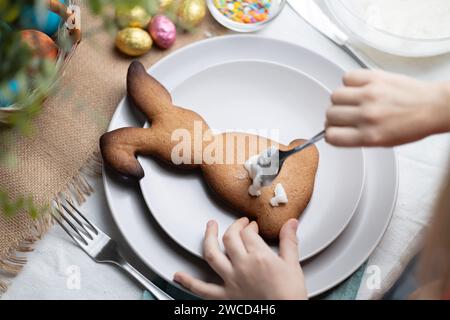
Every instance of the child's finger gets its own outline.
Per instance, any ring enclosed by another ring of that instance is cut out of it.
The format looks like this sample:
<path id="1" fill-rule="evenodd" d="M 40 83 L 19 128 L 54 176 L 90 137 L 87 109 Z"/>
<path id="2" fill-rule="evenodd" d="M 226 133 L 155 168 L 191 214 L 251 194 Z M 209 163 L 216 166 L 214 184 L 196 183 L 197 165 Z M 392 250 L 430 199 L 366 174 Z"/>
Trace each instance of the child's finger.
<path id="1" fill-rule="evenodd" d="M 258 227 L 257 222 L 253 221 L 246 227 L 241 231 L 241 235 L 244 245 L 246 249 L 249 253 L 257 251 L 271 250 L 261 237 L 259 236 L 258 231 Z"/>
<path id="2" fill-rule="evenodd" d="M 339 127 L 331 126 L 326 129 L 326 133 L 325 138 L 327 142 L 331 144 L 336 146 L 347 147 L 351 147 L 362 146 L 363 142 L 362 137 L 360 132 L 357 128 L 351 127 Z"/>
<path id="3" fill-rule="evenodd" d="M 201 280 L 195 278 L 183 272 L 177 272 L 174 276 L 174 281 L 180 283 L 181 285 L 195 294 L 204 298 L 211 299 L 226 299 L 226 294 L 225 289 L 221 286 L 214 284 L 205 282 Z"/>
<path id="4" fill-rule="evenodd" d="M 223 278 L 232 272 L 232 267 L 231 263 L 224 253 L 220 249 L 218 238 L 218 225 L 214 220 L 209 221 L 206 229 L 205 236 L 203 244 L 203 255 L 205 259 L 211 267 L 217 274 Z"/>
<path id="5" fill-rule="evenodd" d="M 225 233 L 223 238 L 223 242 L 225 247 L 226 254 L 230 257 L 231 261 L 235 260 L 239 260 L 243 258 L 247 253 L 247 252 L 240 236 L 241 230 L 245 228 L 249 223 L 248 218 L 240 218 L 229 227 Z"/>
<path id="6" fill-rule="evenodd" d="M 369 83 L 372 79 L 373 75 L 373 71 L 362 69 L 358 70 L 351 71 L 345 74 L 343 78 L 343 82 L 345 86 L 358 87 L 363 86 Z"/>
<path id="7" fill-rule="evenodd" d="M 280 257 L 282 257 L 286 262 L 294 264 L 299 264 L 298 242 L 296 233 L 298 224 L 298 222 L 296 219 L 292 219 L 285 223 L 280 231 L 280 236 L 279 251 Z"/>
<path id="8" fill-rule="evenodd" d="M 351 106 L 333 106 L 327 110 L 326 117 L 326 127 L 341 126 L 356 126 L 360 121 L 360 113 L 357 107 Z"/>
<path id="9" fill-rule="evenodd" d="M 364 101 L 364 92 L 362 88 L 349 87 L 346 87 L 335 90 L 331 95 L 331 102 L 335 105 L 351 105 L 355 106 L 361 104 L 362 101 Z"/>

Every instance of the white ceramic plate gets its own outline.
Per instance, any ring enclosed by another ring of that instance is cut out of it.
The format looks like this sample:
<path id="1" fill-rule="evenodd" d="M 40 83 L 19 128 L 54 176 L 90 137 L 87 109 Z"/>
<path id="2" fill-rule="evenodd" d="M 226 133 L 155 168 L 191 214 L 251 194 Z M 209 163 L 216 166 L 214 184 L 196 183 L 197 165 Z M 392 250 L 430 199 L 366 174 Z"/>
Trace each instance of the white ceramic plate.
<path id="1" fill-rule="evenodd" d="M 329 104 L 329 91 L 316 81 L 298 70 L 266 61 L 237 61 L 213 66 L 191 76 L 172 90 L 174 104 L 187 107 L 197 112 L 204 117 L 212 129 L 217 132 L 232 131 L 256 131 L 269 138 L 270 133 L 275 134 L 275 140 L 287 144 L 297 138 L 307 138 L 312 136 L 324 127 L 326 109 Z M 195 255 L 201 257 L 204 232 L 207 221 L 214 218 L 220 226 L 220 240 L 223 233 L 236 219 L 240 214 L 225 206 L 221 205 L 209 191 L 199 172 L 189 172 L 177 170 L 163 165 L 149 157 L 138 157 L 146 173 L 140 184 L 143 196 L 150 210 L 158 223 L 176 242 Z M 346 227 L 356 209 L 363 189 L 364 175 L 364 160 L 361 148 L 346 149 L 333 147 L 321 141 L 318 145 L 320 159 L 312 199 L 301 216 L 298 234 L 299 243 L 301 243 L 300 260 L 304 260 L 316 254 L 332 242 Z"/>
<path id="2" fill-rule="evenodd" d="M 319 254 L 302 264 L 304 271 L 309 295 L 314 296 L 331 288 L 350 276 L 369 256 L 380 240 L 389 223 L 396 200 L 398 179 L 395 155 L 392 149 L 369 149 L 364 151 L 366 172 L 364 191 L 357 210 L 347 227 L 335 241 Z M 340 87 L 344 70 L 325 58 L 305 48 L 286 42 L 254 36 L 228 36 L 201 41 L 177 51 L 162 60 L 151 68 L 150 72 L 171 90 L 187 78 L 210 66 L 240 60 L 262 60 L 282 64 L 301 71 L 317 79 L 330 90 Z M 203 260 L 192 255 L 175 243 L 159 226 L 148 209 L 142 197 L 137 183 L 120 179 L 115 175 L 106 171 L 103 177 L 106 195 L 112 215 L 119 229 L 130 246 L 145 264 L 166 280 L 170 282 L 175 271 L 186 271 L 202 279 L 209 280 L 217 279 L 212 271 Z M 140 127 L 145 123 L 140 114 L 128 108 L 124 99 L 117 109 L 111 121 L 109 130 L 127 126 Z M 173 69 L 181 69 L 174 74 Z"/>

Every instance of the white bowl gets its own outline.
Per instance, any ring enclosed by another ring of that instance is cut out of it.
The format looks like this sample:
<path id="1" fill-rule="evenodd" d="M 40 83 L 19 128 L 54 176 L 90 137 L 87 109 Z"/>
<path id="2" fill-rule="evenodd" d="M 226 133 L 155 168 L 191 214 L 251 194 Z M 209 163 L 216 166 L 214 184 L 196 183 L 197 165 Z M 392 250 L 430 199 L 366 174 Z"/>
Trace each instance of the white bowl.
<path id="1" fill-rule="evenodd" d="M 339 0 L 326 0 L 326 4 L 335 18 L 347 32 L 362 42 L 370 46 L 385 52 L 397 55 L 411 57 L 422 57 L 433 56 L 450 52 L 450 29 L 448 35 L 431 38 L 417 38 L 409 36 L 403 36 L 375 27 L 362 17 L 355 8 L 351 7 L 347 1 Z"/>
<path id="2" fill-rule="evenodd" d="M 242 23 L 234 21 L 221 13 L 214 3 L 214 0 L 207 0 L 207 5 L 210 12 L 213 17 L 221 24 L 225 27 L 233 31 L 245 33 L 258 31 L 259 30 L 266 26 L 276 18 L 280 13 L 285 6 L 286 0 L 272 0 L 271 6 L 269 10 L 269 14 L 268 19 L 260 22 L 252 23 Z"/>

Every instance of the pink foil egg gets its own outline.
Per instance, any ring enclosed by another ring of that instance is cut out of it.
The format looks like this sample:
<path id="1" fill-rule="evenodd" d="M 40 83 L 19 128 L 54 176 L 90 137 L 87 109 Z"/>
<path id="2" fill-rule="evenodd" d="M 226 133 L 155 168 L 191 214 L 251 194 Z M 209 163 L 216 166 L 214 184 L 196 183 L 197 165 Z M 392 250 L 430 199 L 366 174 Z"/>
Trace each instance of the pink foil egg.
<path id="1" fill-rule="evenodd" d="M 166 49 L 172 46 L 176 39 L 176 28 L 173 22 L 167 17 L 163 15 L 157 15 L 152 18 L 148 28 L 151 36 L 155 43 L 161 48 Z"/>

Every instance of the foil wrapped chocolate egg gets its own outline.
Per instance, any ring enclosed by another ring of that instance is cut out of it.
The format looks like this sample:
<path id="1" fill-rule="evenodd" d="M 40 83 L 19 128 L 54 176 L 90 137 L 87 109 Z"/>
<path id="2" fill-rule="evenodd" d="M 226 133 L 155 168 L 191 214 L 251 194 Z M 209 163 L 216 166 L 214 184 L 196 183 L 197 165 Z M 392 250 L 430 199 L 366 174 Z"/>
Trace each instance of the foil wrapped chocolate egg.
<path id="1" fill-rule="evenodd" d="M 0 86 L 0 108 L 7 107 L 11 105 L 17 97 L 19 95 L 20 89 L 20 83 L 16 80 L 10 80 L 4 86 Z"/>
<path id="2" fill-rule="evenodd" d="M 196 26 L 202 21 L 205 16 L 206 12 L 206 5 L 204 0 L 182 0 L 180 6 L 178 10 L 178 15 L 179 21 L 183 27 L 187 28 L 191 28 Z"/>
<path id="3" fill-rule="evenodd" d="M 45 33 L 50 36 L 56 33 L 61 22 L 61 17 L 57 14 L 49 10 L 45 6 L 35 5 L 26 5 L 23 9 L 20 14 L 19 21 L 19 25 L 21 29 L 35 29 Z M 60 0 L 58 1 L 64 3 L 64 0 Z"/>
<path id="4" fill-rule="evenodd" d="M 117 48 L 122 52 L 128 55 L 133 56 L 139 56 L 149 51 L 152 45 L 152 40 L 149 34 L 145 31 L 139 28 L 130 27 L 119 31 L 116 37 L 115 43 Z"/>
<path id="5" fill-rule="evenodd" d="M 47 59 L 56 60 L 58 55 L 59 49 L 55 42 L 46 34 L 40 31 L 36 30 L 22 30 L 21 33 L 22 41 L 27 44 L 30 48 L 32 52 L 33 56 Z"/>
<path id="6" fill-rule="evenodd" d="M 154 42 L 161 48 L 166 49 L 172 46 L 176 39 L 176 28 L 173 22 L 167 17 L 163 15 L 155 15 L 152 19 L 149 25 L 149 32 Z"/>
<path id="7" fill-rule="evenodd" d="M 159 2 L 159 10 L 162 11 L 163 11 L 173 4 L 175 2 L 172 0 L 161 0 L 157 1 Z"/>
<path id="8" fill-rule="evenodd" d="M 139 6 L 135 6 L 130 8 L 124 7 L 118 7 L 116 11 L 116 20 L 120 28 L 134 27 L 143 29 L 147 27 L 150 21 L 151 17 L 148 13 L 143 7 Z"/>

